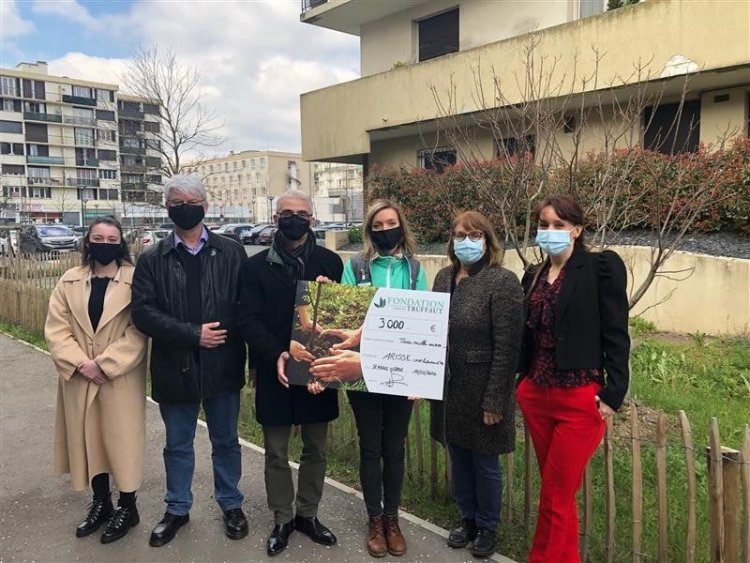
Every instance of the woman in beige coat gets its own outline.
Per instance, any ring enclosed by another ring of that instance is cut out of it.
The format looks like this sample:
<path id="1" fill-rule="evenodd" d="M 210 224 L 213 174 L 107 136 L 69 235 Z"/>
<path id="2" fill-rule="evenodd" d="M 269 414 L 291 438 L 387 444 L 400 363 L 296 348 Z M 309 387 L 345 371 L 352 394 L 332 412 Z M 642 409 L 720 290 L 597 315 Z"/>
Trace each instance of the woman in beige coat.
<path id="1" fill-rule="evenodd" d="M 87 518 L 75 529 L 78 537 L 88 536 L 107 523 L 100 542 L 109 543 L 120 539 L 139 521 L 135 493 L 141 483 L 145 434 L 145 384 L 147 339 L 132 325 L 130 308 L 133 267 L 119 222 L 111 217 L 100 217 L 92 223 L 83 241 L 83 265 L 69 270 L 61 278 L 51 296 L 44 333 L 59 377 L 55 437 L 55 473 L 70 473 L 74 490 L 84 490 L 91 484 L 94 496 Z M 112 506 L 109 484 L 110 473 L 121 493 L 117 510 Z"/>

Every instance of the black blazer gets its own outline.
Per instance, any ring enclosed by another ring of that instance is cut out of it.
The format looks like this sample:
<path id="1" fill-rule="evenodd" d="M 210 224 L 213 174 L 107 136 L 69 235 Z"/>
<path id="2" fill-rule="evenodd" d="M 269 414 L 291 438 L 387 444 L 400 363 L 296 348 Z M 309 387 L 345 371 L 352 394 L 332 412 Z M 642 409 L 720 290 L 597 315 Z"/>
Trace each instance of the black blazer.
<path id="1" fill-rule="evenodd" d="M 278 357 L 289 348 L 293 319 L 296 287 L 289 278 L 286 266 L 268 250 L 251 257 L 243 264 L 240 273 L 240 295 L 238 315 L 238 323 L 242 337 L 248 345 L 250 364 L 256 368 L 257 377 L 256 398 L 256 418 L 261 425 L 280 426 L 330 421 L 338 417 L 338 399 L 336 389 L 328 389 L 317 395 L 310 394 L 304 386 L 291 385 L 288 389 L 278 383 L 276 365 Z M 339 283 L 344 265 L 336 253 L 316 245 L 305 265 L 305 279 L 312 280 L 321 275 Z"/>
<path id="2" fill-rule="evenodd" d="M 557 368 L 561 370 L 595 368 L 604 369 L 606 386 L 599 393 L 600 399 L 615 410 L 619 409 L 627 392 L 629 383 L 629 357 L 630 341 L 628 331 L 628 300 L 626 290 L 627 279 L 625 266 L 620 257 L 612 251 L 588 252 L 578 250 L 573 253 L 565 267 L 566 271 L 555 312 L 555 353 Z M 522 343 L 518 370 L 522 378 L 529 369 L 534 352 L 534 340 L 532 330 L 525 326 Z M 526 272 L 522 281 L 525 293 L 529 294 L 537 270 Z M 528 318 L 528 308 L 524 318 Z"/>

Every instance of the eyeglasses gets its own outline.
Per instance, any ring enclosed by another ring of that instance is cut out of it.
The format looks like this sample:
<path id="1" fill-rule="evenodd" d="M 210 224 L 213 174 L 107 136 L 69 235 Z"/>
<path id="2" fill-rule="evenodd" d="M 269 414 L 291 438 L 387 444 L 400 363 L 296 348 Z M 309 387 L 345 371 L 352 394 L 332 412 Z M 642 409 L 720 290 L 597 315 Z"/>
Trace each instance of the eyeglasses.
<path id="1" fill-rule="evenodd" d="M 468 233 L 462 232 L 453 232 L 453 239 L 457 241 L 464 241 L 467 237 L 472 241 L 478 241 L 484 239 L 484 233 L 481 231 L 477 231 L 475 230 Z"/>
<path id="2" fill-rule="evenodd" d="M 170 207 L 180 207 L 184 205 L 200 205 L 204 203 L 205 199 L 188 201 L 174 200 L 168 200 L 166 204 Z"/>
<path id="3" fill-rule="evenodd" d="M 293 216 L 299 217 L 303 219 L 309 220 L 312 216 L 311 214 L 305 211 L 299 211 L 295 212 L 290 210 L 284 210 L 278 213 L 279 217 L 284 218 L 289 218 Z"/>

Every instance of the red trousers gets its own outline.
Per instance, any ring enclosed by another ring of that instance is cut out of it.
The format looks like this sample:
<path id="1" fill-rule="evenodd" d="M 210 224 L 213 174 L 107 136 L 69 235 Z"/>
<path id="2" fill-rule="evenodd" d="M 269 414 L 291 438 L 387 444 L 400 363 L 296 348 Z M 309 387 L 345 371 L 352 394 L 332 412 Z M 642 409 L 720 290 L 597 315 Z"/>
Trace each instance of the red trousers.
<path id="1" fill-rule="evenodd" d="M 584 470 L 602 439 L 606 426 L 598 411 L 594 396 L 602 387 L 595 383 L 576 388 L 548 387 L 538 385 L 524 378 L 517 389 L 517 399 L 533 442 L 541 475 L 541 483 L 537 525 L 529 558 L 529 563 L 576 563 L 580 562 L 579 547 L 579 531 L 576 495 L 581 486 Z"/>

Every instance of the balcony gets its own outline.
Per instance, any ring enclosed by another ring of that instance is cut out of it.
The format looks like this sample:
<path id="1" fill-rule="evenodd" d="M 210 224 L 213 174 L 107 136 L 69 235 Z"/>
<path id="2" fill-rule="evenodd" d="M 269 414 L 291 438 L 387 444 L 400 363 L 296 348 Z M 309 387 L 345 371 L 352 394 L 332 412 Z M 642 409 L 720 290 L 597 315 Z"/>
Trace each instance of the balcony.
<path id="1" fill-rule="evenodd" d="M 88 126 L 92 126 L 92 127 L 96 125 L 96 118 L 91 118 L 75 116 L 64 116 L 63 120 L 65 124 L 79 125 Z"/>
<path id="2" fill-rule="evenodd" d="M 328 0 L 302 0 L 302 12 L 300 18 L 302 22 L 359 36 L 361 27 L 368 23 L 373 22 L 420 5 L 427 4 L 431 0 L 400 0 L 396 1 L 348 0 L 339 0 L 328 2 Z"/>
<path id="3" fill-rule="evenodd" d="M 145 147 L 136 147 L 120 144 L 120 153 L 134 155 L 145 155 L 146 151 Z"/>
<path id="4" fill-rule="evenodd" d="M 63 185 L 62 181 L 59 179 L 47 177 L 40 177 L 27 177 L 27 181 L 28 185 L 47 186 L 59 186 Z"/>
<path id="5" fill-rule="evenodd" d="M 144 119 L 144 112 L 139 110 L 119 109 L 118 112 L 118 117 L 122 118 L 135 119 L 141 120 Z"/>
<path id="6" fill-rule="evenodd" d="M 121 166 L 121 173 L 139 174 L 143 174 L 145 173 L 150 169 L 144 165 L 124 164 L 124 162 Z"/>
<path id="7" fill-rule="evenodd" d="M 66 186 L 79 187 L 99 187 L 100 183 L 99 179 L 83 178 L 66 178 Z"/>
<path id="8" fill-rule="evenodd" d="M 76 166 L 81 167 L 99 167 L 99 160 L 90 158 L 86 159 L 76 158 Z"/>
<path id="9" fill-rule="evenodd" d="M 61 100 L 65 103 L 80 105 L 97 106 L 97 100 L 95 99 L 85 97 L 69 95 L 63 95 Z"/>
<path id="10" fill-rule="evenodd" d="M 28 164 L 55 165 L 59 165 L 61 166 L 65 164 L 64 157 L 49 156 L 45 156 L 27 155 L 26 159 Z"/>
<path id="11" fill-rule="evenodd" d="M 24 112 L 23 115 L 25 120 L 35 121 L 39 121 L 55 123 L 62 123 L 62 116 L 57 114 L 52 114 L 37 112 Z"/>

